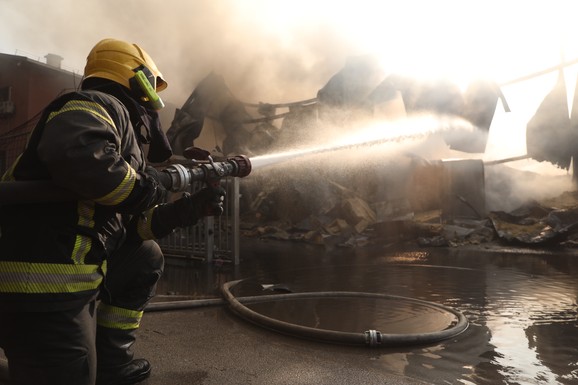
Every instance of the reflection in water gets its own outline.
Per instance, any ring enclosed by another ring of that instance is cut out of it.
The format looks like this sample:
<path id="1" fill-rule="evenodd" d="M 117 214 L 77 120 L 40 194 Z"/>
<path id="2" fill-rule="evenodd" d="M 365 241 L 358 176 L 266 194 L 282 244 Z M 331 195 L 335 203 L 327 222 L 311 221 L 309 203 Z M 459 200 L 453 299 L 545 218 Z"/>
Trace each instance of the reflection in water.
<path id="1" fill-rule="evenodd" d="M 530 329 L 538 330 L 538 325 L 552 325 L 556 328 L 568 321 L 568 316 L 576 321 L 576 296 L 562 276 L 557 273 L 553 278 L 546 276 L 533 276 L 511 269 L 499 269 L 491 265 L 488 269 L 495 278 L 487 280 L 487 295 L 489 299 L 486 320 L 486 325 L 492 332 L 491 344 L 495 346 L 496 357 L 495 362 L 502 368 L 503 376 L 513 383 L 536 383 L 553 384 L 572 375 L 568 370 L 568 361 L 560 365 L 563 357 L 557 353 L 554 362 L 548 363 L 542 360 L 537 350 L 537 335 L 527 334 Z M 565 373 L 559 370 L 566 366 Z M 566 337 L 572 339 L 572 335 Z"/>
<path id="2" fill-rule="evenodd" d="M 176 292 L 200 297 L 218 295 L 218 287 L 225 281 L 242 278 L 250 279 L 235 294 L 239 296 L 272 293 L 263 291 L 261 284 L 283 284 L 295 292 L 324 291 L 354 291 L 380 293 L 415 298 L 455 308 L 468 316 L 471 325 L 465 332 L 449 340 L 430 346 L 391 348 L 359 352 L 370 356 L 371 362 L 385 371 L 438 384 L 578 384 L 578 257 L 572 255 L 522 254 L 439 249 L 406 253 L 369 250 L 325 250 L 300 245 L 267 243 L 243 252 L 245 258 L 238 269 L 224 267 L 213 269 L 187 266 L 167 267 L 167 275 L 159 286 L 159 293 Z M 352 305 L 335 301 L 322 303 L 317 302 L 260 304 L 253 308 L 269 316 L 282 319 L 299 314 L 300 321 L 319 327 L 341 328 L 364 327 L 368 318 L 375 320 L 387 318 L 398 320 L 410 314 L 416 315 L 410 328 L 418 328 L 428 324 L 428 310 L 416 308 L 402 309 L 400 304 L 384 304 L 369 301 Z M 389 325 L 378 324 L 377 329 L 387 327 L 399 328 L 401 323 Z"/>
<path id="3" fill-rule="evenodd" d="M 248 305 L 249 308 L 263 315 L 293 324 L 320 329 L 356 333 L 362 333 L 369 330 L 375 330 L 388 334 L 402 334 L 431 333 L 447 329 L 457 322 L 457 317 L 453 314 L 436 307 L 425 304 L 408 302 L 398 299 L 378 299 L 350 297 L 344 298 L 331 298 L 321 297 L 319 298 L 288 300 L 260 303 Z"/>

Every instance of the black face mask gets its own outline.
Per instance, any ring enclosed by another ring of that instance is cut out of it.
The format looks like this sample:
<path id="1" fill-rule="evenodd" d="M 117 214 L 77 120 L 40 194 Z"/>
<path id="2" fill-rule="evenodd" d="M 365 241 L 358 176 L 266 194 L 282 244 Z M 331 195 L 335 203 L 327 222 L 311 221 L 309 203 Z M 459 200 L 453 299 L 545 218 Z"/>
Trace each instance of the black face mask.
<path id="1" fill-rule="evenodd" d="M 149 162 L 158 163 L 165 161 L 172 156 L 172 149 L 167 137 L 162 129 L 158 112 L 141 104 L 131 95 L 129 91 L 122 86 L 114 82 L 105 79 L 89 78 L 83 82 L 83 89 L 92 89 L 107 93 L 117 98 L 124 104 L 128 111 L 136 134 L 141 144 L 148 144 L 149 148 L 147 158 Z"/>

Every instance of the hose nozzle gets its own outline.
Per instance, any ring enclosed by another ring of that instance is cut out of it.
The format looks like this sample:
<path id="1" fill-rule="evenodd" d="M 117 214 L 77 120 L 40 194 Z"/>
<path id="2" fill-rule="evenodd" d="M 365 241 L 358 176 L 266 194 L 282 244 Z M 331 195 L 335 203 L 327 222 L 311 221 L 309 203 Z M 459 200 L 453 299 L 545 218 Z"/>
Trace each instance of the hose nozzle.
<path id="1" fill-rule="evenodd" d="M 171 181 L 170 186 L 166 186 L 170 191 L 175 192 L 185 191 L 194 181 L 203 181 L 209 184 L 226 177 L 245 177 L 249 175 L 252 169 L 251 163 L 248 157 L 244 155 L 236 155 L 219 162 L 214 162 L 209 155 L 206 161 L 198 162 L 191 167 L 187 167 L 181 164 L 172 164 L 162 171 L 168 173 Z"/>

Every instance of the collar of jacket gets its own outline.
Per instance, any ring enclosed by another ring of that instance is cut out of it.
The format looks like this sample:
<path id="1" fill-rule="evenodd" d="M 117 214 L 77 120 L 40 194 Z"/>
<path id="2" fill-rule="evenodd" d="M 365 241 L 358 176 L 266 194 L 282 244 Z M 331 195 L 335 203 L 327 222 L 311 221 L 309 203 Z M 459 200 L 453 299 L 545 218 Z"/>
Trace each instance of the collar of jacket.
<path id="1" fill-rule="evenodd" d="M 159 163 L 165 161 L 172 156 L 172 149 L 167 137 L 162 129 L 158 112 L 142 105 L 135 99 L 130 94 L 124 87 L 116 83 L 109 81 L 103 81 L 93 85 L 86 89 L 91 89 L 107 93 L 117 98 L 126 107 L 137 136 L 139 140 L 142 144 L 148 144 L 149 146 L 147 157 L 148 161 L 155 163 Z"/>

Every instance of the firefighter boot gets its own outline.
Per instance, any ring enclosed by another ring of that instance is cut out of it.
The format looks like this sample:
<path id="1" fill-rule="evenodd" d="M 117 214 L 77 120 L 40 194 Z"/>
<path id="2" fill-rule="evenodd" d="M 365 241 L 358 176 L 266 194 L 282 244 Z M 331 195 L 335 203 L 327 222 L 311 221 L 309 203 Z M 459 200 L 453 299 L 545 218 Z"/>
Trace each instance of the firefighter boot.
<path id="1" fill-rule="evenodd" d="M 151 364 L 145 359 L 133 359 L 133 354 L 131 348 L 136 339 L 135 334 L 137 329 L 123 330 L 104 327 L 99 325 L 97 328 L 96 343 L 97 355 L 97 385 L 127 385 L 136 384 L 149 377 L 151 370 Z"/>

